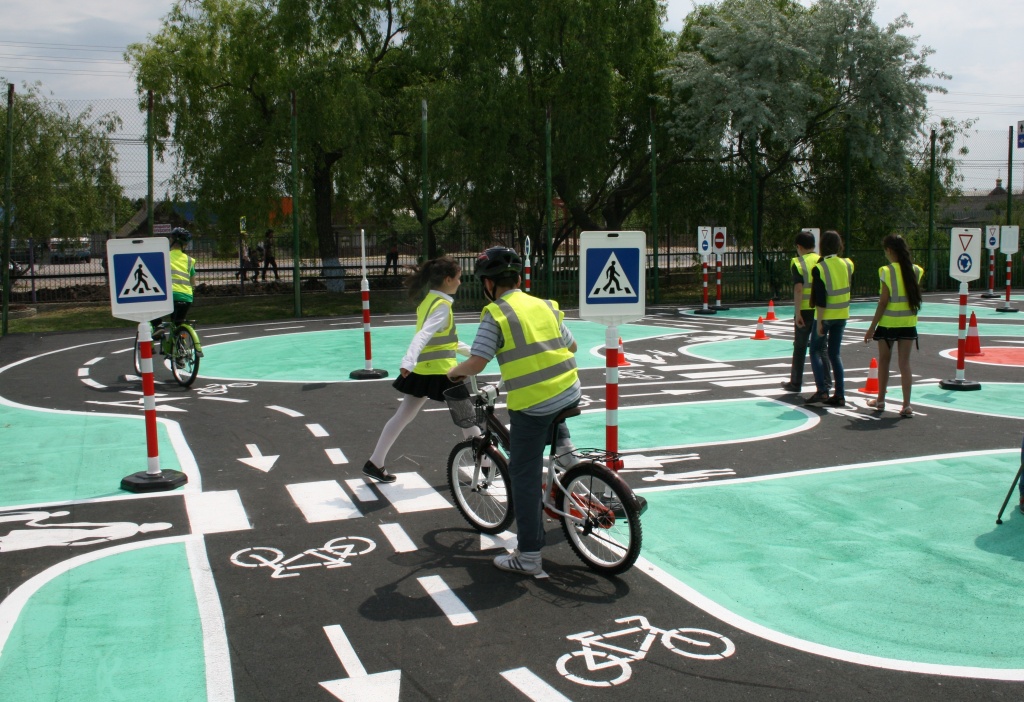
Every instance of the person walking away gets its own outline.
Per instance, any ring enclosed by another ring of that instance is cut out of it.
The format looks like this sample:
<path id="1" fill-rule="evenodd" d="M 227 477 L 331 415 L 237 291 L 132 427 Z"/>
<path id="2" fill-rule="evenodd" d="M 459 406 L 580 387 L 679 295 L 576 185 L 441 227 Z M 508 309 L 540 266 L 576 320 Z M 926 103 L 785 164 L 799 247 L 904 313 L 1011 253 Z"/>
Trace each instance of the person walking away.
<path id="1" fill-rule="evenodd" d="M 876 398 L 867 400 L 867 405 L 878 411 L 884 411 L 893 345 L 897 346 L 898 361 L 903 399 L 900 417 L 913 417 L 913 410 L 911 405 L 912 373 L 910 363 L 911 351 L 918 339 L 916 327 L 918 313 L 923 303 L 920 282 L 923 278 L 924 269 L 913 263 L 908 245 L 900 235 L 887 235 L 881 244 L 889 264 L 879 268 L 880 287 L 878 304 L 870 325 L 864 337 L 865 344 L 873 340 L 878 341 L 878 393 Z"/>
<path id="2" fill-rule="evenodd" d="M 193 236 L 188 230 L 181 228 L 174 228 L 170 234 L 170 249 L 169 254 L 171 273 L 173 310 L 171 317 L 172 325 L 177 326 L 185 321 L 189 310 L 193 302 L 193 292 L 195 284 L 196 270 L 196 260 L 184 252 L 190 245 Z M 151 323 L 155 328 L 162 322 L 163 317 L 155 319 Z"/>
<path id="3" fill-rule="evenodd" d="M 279 281 L 278 267 L 275 254 L 274 241 L 274 229 L 267 229 L 265 235 L 263 245 L 263 257 L 262 280 L 266 281 L 268 268 L 273 267 L 275 281 Z"/>
<path id="4" fill-rule="evenodd" d="M 791 260 L 791 273 L 794 295 L 794 349 L 791 364 L 791 376 L 789 381 L 783 382 L 782 387 L 788 392 L 801 393 L 808 344 L 814 323 L 814 308 L 811 303 L 812 280 L 811 271 L 821 258 L 814 251 L 815 243 L 813 233 L 802 231 L 796 235 L 795 244 L 798 255 Z M 831 390 L 831 369 L 826 355 L 824 359 L 825 365 L 826 393 Z"/>
<path id="5" fill-rule="evenodd" d="M 839 256 L 843 249 L 842 239 L 838 232 L 830 230 L 822 234 L 820 242 L 821 258 L 812 270 L 812 302 L 815 307 L 815 320 L 811 340 L 811 364 L 817 391 L 807 400 L 807 404 L 826 405 L 832 407 L 845 407 L 844 372 L 841 356 L 841 345 L 850 307 L 852 275 L 855 267 L 851 260 Z M 835 391 L 832 397 L 828 396 L 825 362 L 826 353 L 834 375 Z"/>
<path id="6" fill-rule="evenodd" d="M 460 347 L 452 311 L 453 297 L 461 283 L 461 268 L 455 260 L 447 256 L 427 261 L 418 267 L 406 280 L 409 296 L 414 298 L 428 290 L 418 306 L 416 331 L 401 364 L 399 376 L 392 386 L 404 395 L 396 412 L 383 428 L 373 453 L 363 466 L 363 474 L 379 482 L 390 483 L 397 479 L 385 467 L 388 452 L 403 430 L 415 417 L 429 398 L 444 403 L 444 391 L 456 385 L 445 373 L 456 364 L 456 352 Z M 467 438 L 479 433 L 479 428 L 471 427 L 462 431 Z M 464 355 L 469 355 L 469 346 L 461 344 Z"/>
<path id="7" fill-rule="evenodd" d="M 509 477 L 518 535 L 518 550 L 495 557 L 494 565 L 503 570 L 536 576 L 543 573 L 541 551 L 545 543 L 543 511 L 543 455 L 555 418 L 563 411 L 579 404 L 581 391 L 574 354 L 577 344 L 564 322 L 564 315 L 555 301 L 536 298 L 520 290 L 523 261 L 513 249 L 494 246 L 482 253 L 476 261 L 475 276 L 480 280 L 489 303 L 483 309 L 479 328 L 469 358 L 447 372 L 452 381 L 480 373 L 496 355 L 506 389 L 510 423 Z M 556 439 L 560 465 L 571 464 L 572 446 L 564 422 Z"/>
<path id="8" fill-rule="evenodd" d="M 386 254 L 384 270 L 385 277 L 388 273 L 389 267 L 393 268 L 394 275 L 398 275 L 399 248 L 397 242 L 392 241 Z"/>

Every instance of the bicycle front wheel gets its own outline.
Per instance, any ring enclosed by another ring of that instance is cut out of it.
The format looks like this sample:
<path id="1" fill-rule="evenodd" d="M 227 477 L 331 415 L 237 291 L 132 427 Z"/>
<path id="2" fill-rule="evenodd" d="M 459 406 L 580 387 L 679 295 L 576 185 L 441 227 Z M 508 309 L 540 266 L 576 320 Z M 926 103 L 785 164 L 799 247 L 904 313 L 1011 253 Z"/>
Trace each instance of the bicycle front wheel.
<path id="1" fill-rule="evenodd" d="M 619 574 L 629 569 L 639 556 L 642 542 L 642 530 L 639 511 L 633 494 L 617 474 L 606 467 L 592 462 L 585 462 L 573 467 L 562 476 L 561 480 L 564 490 L 558 490 L 557 508 L 566 515 L 561 517 L 562 527 L 570 546 L 580 559 L 597 572 L 608 575 Z"/>
<path id="2" fill-rule="evenodd" d="M 506 466 L 496 465 L 488 458 L 491 465 L 477 467 L 473 439 L 467 439 L 457 444 L 451 452 L 448 461 L 448 484 L 456 507 L 465 519 L 476 529 L 486 534 L 497 534 L 507 529 L 514 517 L 509 489 L 510 484 Z"/>
<path id="3" fill-rule="evenodd" d="M 193 383 L 198 374 L 200 359 L 196 351 L 195 341 L 190 330 L 182 326 L 176 329 L 174 341 L 173 356 L 171 360 L 172 370 L 175 378 L 180 385 L 187 388 Z"/>

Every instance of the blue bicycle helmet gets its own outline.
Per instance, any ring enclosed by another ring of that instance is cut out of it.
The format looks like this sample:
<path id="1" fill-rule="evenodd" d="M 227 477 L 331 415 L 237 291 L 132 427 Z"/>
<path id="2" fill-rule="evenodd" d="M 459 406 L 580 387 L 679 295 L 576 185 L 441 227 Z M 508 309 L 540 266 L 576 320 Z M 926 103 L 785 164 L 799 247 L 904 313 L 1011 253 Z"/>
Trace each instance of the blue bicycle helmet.
<path id="1" fill-rule="evenodd" d="M 170 238 L 171 244 L 177 243 L 181 243 L 183 246 L 191 242 L 192 238 L 191 232 L 186 229 L 179 227 L 175 227 L 170 234 Z"/>

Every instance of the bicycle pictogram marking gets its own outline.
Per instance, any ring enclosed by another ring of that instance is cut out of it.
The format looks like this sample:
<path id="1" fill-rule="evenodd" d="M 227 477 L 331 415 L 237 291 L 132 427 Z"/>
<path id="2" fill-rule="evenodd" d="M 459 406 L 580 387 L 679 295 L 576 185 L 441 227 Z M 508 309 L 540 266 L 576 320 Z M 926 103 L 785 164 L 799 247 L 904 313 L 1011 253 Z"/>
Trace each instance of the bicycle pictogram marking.
<path id="1" fill-rule="evenodd" d="M 631 664 L 645 659 L 655 640 L 660 637 L 662 644 L 673 653 L 690 658 L 711 661 L 727 658 L 735 653 L 735 646 L 731 640 L 720 634 L 708 630 L 693 628 L 663 629 L 650 625 L 647 619 L 639 614 L 614 620 L 620 624 L 633 623 L 637 625 L 599 635 L 589 631 L 568 635 L 567 639 L 582 644 L 582 649 L 565 654 L 558 659 L 556 667 L 561 675 L 572 682 L 593 687 L 609 687 L 623 684 L 630 679 L 632 672 Z M 608 640 L 633 636 L 634 645 L 639 639 L 639 644 L 632 648 L 611 644 Z M 641 632 L 645 632 L 642 637 L 637 637 Z"/>
<path id="2" fill-rule="evenodd" d="M 255 387 L 257 383 L 249 382 L 236 382 L 227 384 L 213 383 L 208 384 L 202 388 L 196 390 L 196 394 L 201 395 L 219 396 L 227 394 L 229 388 L 246 388 Z"/>
<path id="3" fill-rule="evenodd" d="M 251 547 L 238 551 L 229 558 L 233 564 L 247 568 L 259 568 L 264 567 L 272 569 L 271 578 L 275 579 L 299 576 L 299 572 L 287 572 L 310 568 L 323 567 L 330 569 L 352 566 L 346 559 L 355 556 L 363 555 L 374 550 L 376 546 L 375 542 L 367 538 L 351 536 L 345 536 L 332 539 L 325 543 L 323 547 L 308 549 L 288 558 L 281 550 L 271 547 Z"/>

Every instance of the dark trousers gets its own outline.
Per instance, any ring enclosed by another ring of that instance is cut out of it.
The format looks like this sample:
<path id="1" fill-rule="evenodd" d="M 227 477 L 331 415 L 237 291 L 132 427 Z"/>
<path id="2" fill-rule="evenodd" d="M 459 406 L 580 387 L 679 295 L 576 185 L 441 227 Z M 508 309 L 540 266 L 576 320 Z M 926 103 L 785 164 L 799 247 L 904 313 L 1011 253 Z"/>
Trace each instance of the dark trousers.
<path id="1" fill-rule="evenodd" d="M 791 377 L 790 382 L 798 388 L 802 388 L 802 383 L 808 347 L 814 324 L 814 309 L 810 310 L 801 310 L 800 314 L 804 323 L 804 327 L 799 327 L 794 324 L 794 350 L 791 365 Z M 830 390 L 832 386 L 831 377 L 831 366 L 827 356 L 823 359 L 826 382 L 826 389 Z"/>

